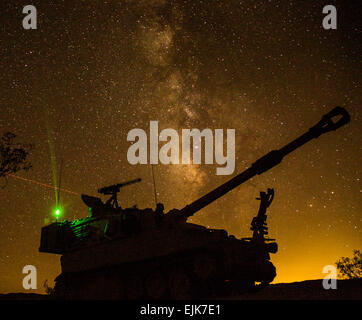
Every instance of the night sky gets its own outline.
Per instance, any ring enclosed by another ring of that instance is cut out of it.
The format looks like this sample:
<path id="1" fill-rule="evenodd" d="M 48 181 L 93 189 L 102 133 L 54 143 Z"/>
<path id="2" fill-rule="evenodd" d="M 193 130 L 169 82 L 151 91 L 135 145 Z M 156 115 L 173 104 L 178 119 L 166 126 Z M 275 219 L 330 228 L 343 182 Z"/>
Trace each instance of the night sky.
<path id="1" fill-rule="evenodd" d="M 34 167 L 29 171 L 16 173 L 21 178 L 9 177 L 0 181 L 0 222 L 0 293 L 25 291 L 22 287 L 22 268 L 28 264 L 36 266 L 38 273 L 38 292 L 44 292 L 42 285 L 46 278 L 51 286 L 60 271 L 60 256 L 38 252 L 41 227 L 54 220 L 55 192 L 50 186 L 59 182 L 55 178 L 62 161 L 61 190 L 62 220 L 88 216 L 88 209 L 79 198 L 82 193 L 98 197 L 97 188 L 141 177 L 143 182 L 125 188 L 119 197 L 122 206 L 155 207 L 150 165 L 130 165 L 127 160 L 127 133 L 134 128 L 141 128 L 148 132 L 150 120 L 158 120 L 160 128 L 175 128 L 181 135 L 181 129 L 236 129 L 236 158 L 234 175 L 248 167 L 262 155 L 291 141 L 320 120 L 321 116 L 337 105 L 345 107 L 351 115 L 350 124 L 309 143 L 285 158 L 281 165 L 262 175 L 254 178 L 194 215 L 190 221 L 214 228 L 221 228 L 238 237 L 251 236 L 250 223 L 260 204 L 255 199 L 262 189 L 275 188 L 275 198 L 268 212 L 269 234 L 279 243 L 279 252 L 271 257 L 278 274 L 274 282 L 288 282 L 323 278 L 322 268 L 326 265 L 333 264 L 342 256 L 352 256 L 352 249 L 360 249 L 362 241 L 361 164 L 361 33 L 358 1 L 254 1 L 177 0 L 69 1 L 31 1 L 38 11 L 38 30 L 24 30 L 22 26 L 22 9 L 29 1 L 10 0 L 0 3 L 0 135 L 9 130 L 18 136 L 18 141 L 36 145 L 29 158 Z M 164 203 L 166 211 L 182 207 L 233 177 L 215 175 L 217 165 L 154 165 L 154 171 L 159 201 Z M 323 6 L 335 4 L 338 11 L 338 30 L 323 30 Z"/>

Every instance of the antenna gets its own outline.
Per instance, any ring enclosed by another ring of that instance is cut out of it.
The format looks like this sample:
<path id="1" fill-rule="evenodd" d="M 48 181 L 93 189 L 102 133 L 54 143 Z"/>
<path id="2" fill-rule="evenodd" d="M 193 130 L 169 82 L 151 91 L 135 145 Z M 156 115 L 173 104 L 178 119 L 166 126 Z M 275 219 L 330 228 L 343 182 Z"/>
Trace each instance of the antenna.
<path id="1" fill-rule="evenodd" d="M 155 206 L 157 207 L 157 193 L 156 188 L 154 175 L 154 171 L 153 164 L 151 164 L 152 174 L 153 181 L 154 193 Z"/>
<path id="2" fill-rule="evenodd" d="M 62 169 L 63 159 L 61 159 L 59 173 L 59 181 L 57 193 L 57 207 L 60 203 L 60 195 L 61 181 Z"/>

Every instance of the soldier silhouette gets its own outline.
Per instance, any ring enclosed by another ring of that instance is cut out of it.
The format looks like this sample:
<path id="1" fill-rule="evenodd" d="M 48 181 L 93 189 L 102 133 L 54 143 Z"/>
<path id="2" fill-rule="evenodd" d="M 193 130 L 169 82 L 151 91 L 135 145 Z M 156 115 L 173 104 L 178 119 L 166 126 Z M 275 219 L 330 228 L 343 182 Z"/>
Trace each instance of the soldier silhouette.
<path id="1" fill-rule="evenodd" d="M 267 219 L 266 212 L 267 208 L 268 208 L 273 200 L 274 196 L 274 189 L 268 188 L 267 193 L 265 192 L 260 192 L 260 198 L 256 198 L 256 199 L 261 201 L 260 204 L 259 210 L 257 216 L 253 218 L 251 225 L 251 229 L 253 232 L 253 239 L 256 240 L 260 240 L 264 241 L 264 236 L 268 234 L 267 230 L 268 230 L 266 222 L 266 217 Z"/>

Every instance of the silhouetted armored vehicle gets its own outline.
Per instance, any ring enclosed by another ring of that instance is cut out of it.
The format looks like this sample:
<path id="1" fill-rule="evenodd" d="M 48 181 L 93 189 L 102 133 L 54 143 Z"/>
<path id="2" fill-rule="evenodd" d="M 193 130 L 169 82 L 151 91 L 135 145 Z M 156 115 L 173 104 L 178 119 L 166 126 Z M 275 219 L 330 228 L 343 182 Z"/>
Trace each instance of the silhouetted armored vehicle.
<path id="1" fill-rule="evenodd" d="M 260 208 L 257 216 L 252 220 L 253 237 L 237 239 L 223 230 L 209 229 L 204 226 L 188 223 L 187 218 L 254 176 L 259 175 L 280 163 L 283 157 L 314 138 L 318 138 L 323 133 L 334 130 L 348 123 L 350 118 L 346 110 L 340 107 L 336 107 L 305 133 L 279 150 L 272 151 L 256 161 L 252 166 L 212 191 L 180 210 L 175 209 L 163 214 L 163 205 L 158 203 L 156 209 L 123 208 L 118 205 L 117 194 L 123 186 L 141 181 L 139 179 L 97 190 L 102 194 L 111 195 L 110 199 L 104 204 L 100 198 L 82 195 L 82 199 L 89 208 L 89 217 L 73 221 L 58 221 L 42 228 L 40 252 L 61 254 L 61 274 L 55 279 L 54 296 L 67 299 L 96 299 L 113 298 L 117 299 L 164 298 L 199 298 L 225 295 L 232 291 L 237 292 L 254 289 L 258 284 L 262 287 L 270 283 L 277 274 L 268 254 L 277 252 L 277 245 L 273 239 L 266 239 L 267 230 L 265 213 L 273 198 L 274 193 L 272 189 L 260 193 Z"/>

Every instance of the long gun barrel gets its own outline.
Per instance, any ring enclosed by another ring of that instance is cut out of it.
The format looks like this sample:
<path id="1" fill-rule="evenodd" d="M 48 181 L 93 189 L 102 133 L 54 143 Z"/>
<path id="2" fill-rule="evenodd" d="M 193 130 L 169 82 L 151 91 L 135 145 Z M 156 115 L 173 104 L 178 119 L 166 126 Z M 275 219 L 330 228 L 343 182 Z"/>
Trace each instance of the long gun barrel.
<path id="1" fill-rule="evenodd" d="M 273 150 L 253 163 L 252 166 L 202 197 L 188 205 L 176 213 L 179 217 L 186 218 L 191 216 L 195 213 L 243 183 L 255 176 L 261 174 L 279 164 L 285 156 L 314 138 L 317 138 L 321 135 L 327 132 L 336 130 L 346 124 L 350 121 L 350 116 L 344 108 L 340 107 L 336 107 L 325 115 L 322 118 L 316 125 L 312 127 L 305 133 L 285 146 L 278 150 Z"/>

